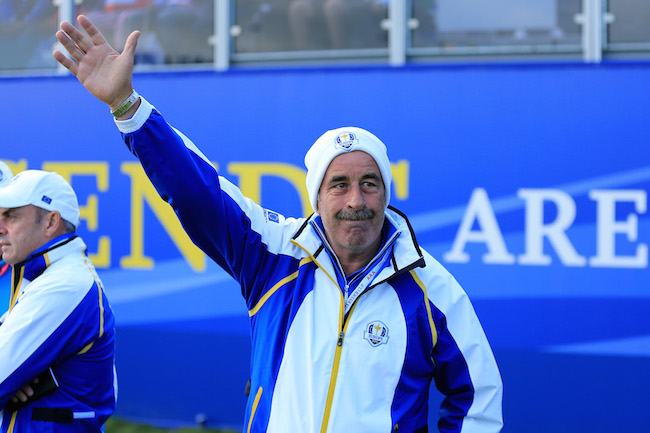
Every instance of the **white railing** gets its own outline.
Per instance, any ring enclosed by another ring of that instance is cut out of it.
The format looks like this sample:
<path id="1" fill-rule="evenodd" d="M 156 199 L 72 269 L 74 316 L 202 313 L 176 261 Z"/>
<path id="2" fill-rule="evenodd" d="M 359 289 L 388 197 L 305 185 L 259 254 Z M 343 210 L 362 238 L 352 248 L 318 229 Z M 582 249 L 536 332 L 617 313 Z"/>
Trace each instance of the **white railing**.
<path id="1" fill-rule="evenodd" d="M 601 62 L 607 41 L 607 26 L 614 21 L 614 16 L 607 12 L 607 0 L 582 0 L 580 12 L 573 17 L 580 29 L 573 43 L 562 43 L 538 42 L 522 43 L 516 28 L 513 32 L 512 40 L 520 43 L 474 44 L 454 44 L 435 46 L 412 46 L 412 36 L 423 28 L 421 19 L 411 16 L 415 0 L 388 0 L 387 18 L 380 22 L 380 26 L 386 33 L 386 47 L 372 48 L 299 50 L 235 50 L 236 43 L 248 29 L 242 29 L 235 19 L 236 0 L 214 0 L 213 27 L 216 31 L 210 38 L 212 58 L 195 66 L 223 71 L 248 62 L 289 62 L 294 65 L 298 62 L 311 63 L 315 61 L 346 63 L 365 61 L 383 62 L 396 67 L 402 66 L 415 59 L 433 59 L 437 62 L 451 60 L 453 56 L 469 57 L 479 55 L 518 56 L 545 53 L 550 55 L 571 53 L 585 62 Z M 479 14 L 489 10 L 483 0 L 436 0 L 438 19 L 446 13 L 460 10 L 459 2 L 467 6 L 476 5 L 475 9 L 466 9 Z M 486 16 L 483 21 L 475 17 L 455 14 L 453 23 L 445 22 L 447 28 L 464 26 L 472 30 L 487 25 L 498 26 Z M 53 0 L 59 11 L 59 21 L 74 21 L 77 6 L 83 6 L 83 0 Z M 555 19 L 556 2 L 564 0 L 518 0 L 519 3 L 529 1 L 534 10 L 527 16 L 538 16 L 542 2 L 546 2 L 545 16 Z M 178 69 L 177 65 L 158 64 L 151 66 L 137 66 L 141 69 Z M 506 8 L 507 3 L 501 0 L 491 4 Z M 641 44 L 642 49 L 650 51 L 650 39 L 646 45 Z M 56 72 L 63 74 L 68 72 L 59 66 Z M 513 13 L 511 19 L 526 21 Z M 524 37 L 527 31 L 521 30 Z M 562 33 L 556 25 L 557 32 Z"/>

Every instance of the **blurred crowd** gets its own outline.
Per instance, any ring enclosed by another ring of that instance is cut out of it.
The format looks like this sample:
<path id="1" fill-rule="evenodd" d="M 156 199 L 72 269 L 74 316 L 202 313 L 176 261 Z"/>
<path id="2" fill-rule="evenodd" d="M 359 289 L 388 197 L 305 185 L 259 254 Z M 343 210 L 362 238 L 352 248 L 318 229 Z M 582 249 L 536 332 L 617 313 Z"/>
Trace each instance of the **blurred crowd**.
<path id="1" fill-rule="evenodd" d="M 3 60 L 3 68 L 12 69 L 32 66 L 39 63 L 39 59 L 34 58 L 41 49 L 48 45 L 49 37 L 53 36 L 53 31 L 57 24 L 57 9 L 51 0 L 0 0 L 0 54 Z"/>
<path id="2" fill-rule="evenodd" d="M 233 53 L 245 53 L 388 48 L 388 33 L 384 24 L 388 17 L 389 0 L 233 0 L 230 33 Z M 580 27 L 574 20 L 581 9 L 581 0 L 515 0 L 516 8 L 506 0 L 488 4 L 470 0 L 412 0 L 410 12 L 410 47 L 442 47 L 529 44 L 580 44 Z M 214 0 L 83 0 L 76 6 L 75 15 L 84 14 L 93 20 L 115 48 L 121 50 L 129 33 L 136 29 L 142 30 L 135 61 L 140 64 L 212 63 L 214 55 Z M 56 66 L 51 54 L 55 41 L 54 36 L 58 22 L 58 11 L 52 0 L 0 0 L 0 53 L 3 59 L 0 69 L 26 69 Z M 608 40 L 614 42 L 650 42 L 650 27 L 642 25 L 650 18 L 650 3 L 645 0 L 617 0 L 609 3 L 609 8 L 617 18 L 608 28 Z M 475 4 L 473 15 L 462 9 L 469 3 Z"/>
<path id="3" fill-rule="evenodd" d="M 381 22 L 388 17 L 388 0 L 237 0 L 234 4 L 234 24 L 232 34 L 236 36 L 233 49 L 238 52 L 253 52 L 387 47 L 387 32 L 381 28 Z M 118 51 L 123 46 L 127 36 L 135 29 L 142 31 L 135 62 L 142 64 L 211 62 L 213 57 L 214 0 L 83 0 L 74 13 L 88 15 Z M 53 36 L 57 27 L 58 10 L 51 0 L 0 0 L 0 54 L 12 61 L 1 66 L 5 69 L 36 68 L 52 65 L 51 51 L 56 41 Z"/>

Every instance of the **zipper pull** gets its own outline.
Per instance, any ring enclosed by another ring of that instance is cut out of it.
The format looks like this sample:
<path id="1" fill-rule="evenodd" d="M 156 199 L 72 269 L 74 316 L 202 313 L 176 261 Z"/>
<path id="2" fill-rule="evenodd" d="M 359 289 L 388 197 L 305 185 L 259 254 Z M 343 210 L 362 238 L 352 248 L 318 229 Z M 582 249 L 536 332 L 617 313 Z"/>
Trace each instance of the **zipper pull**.
<path id="1" fill-rule="evenodd" d="M 342 332 L 344 331 L 340 332 L 339 337 L 337 344 L 338 347 L 342 346 L 344 336 L 344 332 Z"/>

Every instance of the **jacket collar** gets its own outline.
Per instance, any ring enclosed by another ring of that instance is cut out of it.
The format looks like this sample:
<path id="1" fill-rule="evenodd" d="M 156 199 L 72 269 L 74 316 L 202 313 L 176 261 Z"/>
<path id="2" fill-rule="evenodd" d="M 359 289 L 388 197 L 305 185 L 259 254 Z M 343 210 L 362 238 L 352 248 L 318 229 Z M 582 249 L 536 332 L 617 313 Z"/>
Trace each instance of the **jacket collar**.
<path id="1" fill-rule="evenodd" d="M 22 270 L 22 275 L 25 280 L 32 281 L 39 276 L 53 263 L 57 261 L 74 249 L 81 250 L 85 250 L 85 243 L 73 233 L 68 233 L 51 240 L 36 250 L 23 261 L 13 266 L 15 271 Z"/>
<path id="2" fill-rule="evenodd" d="M 390 206 L 385 210 L 386 224 L 390 225 L 388 233 L 398 232 L 398 236 L 394 242 L 393 249 L 393 253 L 391 259 L 393 265 L 388 268 L 384 269 L 380 275 L 381 281 L 403 272 L 418 267 L 424 267 L 424 259 L 412 228 L 406 216 L 395 208 Z M 318 214 L 312 214 L 305 222 L 293 237 L 294 242 L 316 260 L 320 259 L 320 263 L 327 262 L 331 260 L 323 260 L 328 255 L 323 251 L 325 246 L 322 240 L 310 226 L 314 224 L 318 226 L 317 218 Z"/>

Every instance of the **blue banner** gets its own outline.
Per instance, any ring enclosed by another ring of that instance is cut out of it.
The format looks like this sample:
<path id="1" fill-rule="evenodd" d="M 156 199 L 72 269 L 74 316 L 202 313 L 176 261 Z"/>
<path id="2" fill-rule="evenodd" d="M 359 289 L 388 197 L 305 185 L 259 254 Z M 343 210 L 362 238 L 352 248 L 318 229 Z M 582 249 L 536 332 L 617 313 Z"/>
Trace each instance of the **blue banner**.
<path id="1" fill-rule="evenodd" d="M 650 64 L 602 64 L 487 65 L 354 68 L 136 74 L 133 86 L 194 142 L 231 181 L 262 206 L 292 217 L 311 213 L 304 186 L 304 152 L 323 131 L 342 126 L 359 126 L 374 132 L 388 145 L 395 183 L 391 204 L 408 214 L 420 244 L 451 271 L 471 297 L 494 351 L 504 379 L 504 432 L 644 431 L 650 423 L 646 405 L 650 379 L 650 272 L 648 268 L 650 164 L 650 104 Z M 0 157 L 16 171 L 35 168 L 57 171 L 72 182 L 82 206 L 81 233 L 104 282 L 118 322 L 117 359 L 120 388 L 117 415 L 164 424 L 190 423 L 207 418 L 208 425 L 242 427 L 250 349 L 247 311 L 236 284 L 189 241 L 170 209 L 158 196 L 122 142 L 107 107 L 89 95 L 73 76 L 0 79 L 0 116 L 5 127 Z M 435 427 L 440 396 L 433 392 L 430 425 Z"/>

